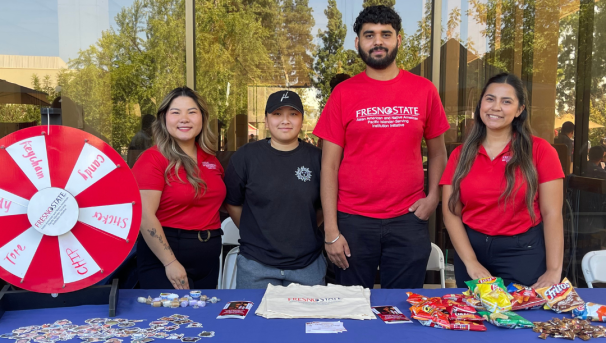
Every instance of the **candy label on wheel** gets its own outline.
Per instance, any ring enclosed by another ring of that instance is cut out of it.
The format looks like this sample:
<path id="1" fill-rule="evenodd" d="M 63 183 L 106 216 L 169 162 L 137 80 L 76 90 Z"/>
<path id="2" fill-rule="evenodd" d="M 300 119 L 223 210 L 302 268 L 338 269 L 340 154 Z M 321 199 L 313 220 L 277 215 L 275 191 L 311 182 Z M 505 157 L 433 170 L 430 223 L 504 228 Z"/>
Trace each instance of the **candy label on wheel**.
<path id="1" fill-rule="evenodd" d="M 7 216 L 12 215 L 23 214 L 27 213 L 27 208 L 29 201 L 23 198 L 11 193 L 4 190 L 0 189 L 0 216 Z"/>
<path id="2" fill-rule="evenodd" d="M 22 140 L 13 144 L 5 149 L 8 153 L 38 190 L 51 187 L 49 168 L 47 156 L 45 136 L 41 135 Z"/>
<path id="3" fill-rule="evenodd" d="M 97 148 L 87 143 L 86 143 L 83 148 L 65 188 L 67 190 L 75 196 L 77 195 L 117 168 L 112 160 Z"/>

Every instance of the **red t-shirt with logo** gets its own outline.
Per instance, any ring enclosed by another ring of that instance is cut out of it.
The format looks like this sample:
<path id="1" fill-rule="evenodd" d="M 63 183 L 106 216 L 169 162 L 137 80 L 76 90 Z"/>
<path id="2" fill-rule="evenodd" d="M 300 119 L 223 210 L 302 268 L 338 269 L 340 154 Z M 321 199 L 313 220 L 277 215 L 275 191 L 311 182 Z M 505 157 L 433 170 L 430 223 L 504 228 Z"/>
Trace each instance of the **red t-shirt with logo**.
<path id="1" fill-rule="evenodd" d="M 477 156 L 468 175 L 461 181 L 460 192 L 460 200 L 463 206 L 462 211 L 462 221 L 471 228 L 481 233 L 492 236 L 497 235 L 511 236 L 523 233 L 541 222 L 542 218 L 540 213 L 539 192 L 535 195 L 534 204 L 535 222 L 532 221 L 525 202 L 526 190 L 526 183 L 520 171 L 516 172 L 516 183 L 513 190 L 518 189 L 517 193 L 512 194 L 512 198 L 504 207 L 504 200 L 498 201 L 506 186 L 505 167 L 511 157 L 510 144 L 504 148 L 502 152 L 491 161 L 482 145 L 480 146 Z M 533 136 L 533 162 L 537 171 L 539 184 L 565 177 L 556 151 L 546 140 Z M 451 185 L 454 174 L 457 167 L 462 145 L 453 150 L 439 185 Z"/>
<path id="2" fill-rule="evenodd" d="M 200 193 L 196 199 L 194 187 L 187 181 L 185 170 L 182 166 L 179 170 L 179 175 L 182 181 L 177 178 L 172 170 L 169 175 L 170 185 L 165 182 L 164 174 L 169 162 L 155 146 L 143 152 L 132 169 L 140 190 L 155 190 L 162 191 L 160 202 L 156 215 L 162 226 L 188 230 L 209 230 L 221 228 L 219 209 L 226 197 L 226 188 L 223 181 L 224 170 L 216 157 L 205 153 L 197 144 L 197 159 L 200 176 L 206 184 L 206 194 L 203 187 Z"/>
<path id="3" fill-rule="evenodd" d="M 429 80 L 402 70 L 397 77 L 388 81 L 373 80 L 363 72 L 339 84 L 332 93 L 313 132 L 317 136 L 342 147 L 344 154 L 338 173 L 338 211 L 380 219 L 393 218 L 407 213 L 410 206 L 419 199 L 424 198 L 424 176 L 421 146 L 422 139 L 436 138 L 448 130 L 449 126 L 436 88 Z"/>

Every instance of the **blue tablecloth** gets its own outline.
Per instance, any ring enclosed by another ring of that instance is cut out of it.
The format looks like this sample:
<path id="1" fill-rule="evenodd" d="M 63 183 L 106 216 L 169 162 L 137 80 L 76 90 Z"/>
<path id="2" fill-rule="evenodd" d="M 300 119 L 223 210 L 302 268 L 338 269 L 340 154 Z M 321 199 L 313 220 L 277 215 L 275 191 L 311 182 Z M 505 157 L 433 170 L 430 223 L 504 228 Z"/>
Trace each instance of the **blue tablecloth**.
<path id="1" fill-rule="evenodd" d="M 424 343 L 442 341 L 468 343 L 481 339 L 485 342 L 505 342 L 514 343 L 539 340 L 538 335 L 529 329 L 513 330 L 497 328 L 487 322 L 487 332 L 473 332 L 442 330 L 423 326 L 413 319 L 413 324 L 385 324 L 380 319 L 363 321 L 351 320 L 342 320 L 347 331 L 339 334 L 305 334 L 305 323 L 314 319 L 265 319 L 254 314 L 264 294 L 264 290 L 203 290 L 203 294 L 220 298 L 220 302 L 203 308 L 195 309 L 191 307 L 175 309 L 165 308 L 154 308 L 148 305 L 137 303 L 136 298 L 140 296 L 157 296 L 161 291 L 135 290 L 121 290 L 117 311 L 117 318 L 138 319 L 147 319 L 137 327 L 148 327 L 149 321 L 177 313 L 187 315 L 193 320 L 203 324 L 203 329 L 185 328 L 185 324 L 174 333 L 185 333 L 185 336 L 194 336 L 204 330 L 217 332 L 214 338 L 203 338 L 198 343 L 213 342 L 390 342 L 402 340 Z M 100 305 L 64 308 L 6 312 L 0 320 L 0 334 L 10 332 L 18 327 L 48 323 L 61 319 L 69 319 L 75 324 L 84 324 L 84 320 L 97 317 L 108 317 L 108 307 Z M 372 291 L 371 300 L 372 306 L 385 305 L 395 305 L 410 317 L 409 305 L 406 301 L 406 290 L 388 290 L 378 289 Z M 256 305 L 244 320 L 236 319 L 216 320 L 217 316 L 227 301 L 250 300 Z M 570 317 L 570 314 L 557 314 L 551 311 L 534 310 L 517 312 L 530 321 L 545 321 L 555 317 Z M 606 289 L 577 289 L 580 296 L 586 301 L 606 304 Z M 425 289 L 414 291 L 427 296 L 440 296 L 447 293 L 461 293 L 462 289 L 440 289 L 430 290 Z M 181 342 L 156 339 L 157 342 Z M 185 290 L 175 292 L 181 295 L 186 294 Z M 124 343 L 130 342 L 130 338 L 123 338 Z M 80 341 L 74 338 L 73 342 Z"/>

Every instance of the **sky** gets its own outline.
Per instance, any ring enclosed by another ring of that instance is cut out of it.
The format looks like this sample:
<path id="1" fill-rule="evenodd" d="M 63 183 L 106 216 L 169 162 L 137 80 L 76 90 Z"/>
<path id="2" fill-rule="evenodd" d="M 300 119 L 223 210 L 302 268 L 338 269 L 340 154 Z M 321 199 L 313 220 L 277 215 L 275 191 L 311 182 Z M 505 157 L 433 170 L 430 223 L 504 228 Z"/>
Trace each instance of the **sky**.
<path id="1" fill-rule="evenodd" d="M 0 4 L 0 54 L 11 55 L 42 56 L 60 56 L 66 63 L 71 58 L 77 57 L 78 51 L 83 50 L 96 43 L 103 31 L 115 26 L 115 17 L 123 7 L 132 5 L 133 0 L 2 0 Z M 402 16 L 404 31 L 408 34 L 415 32 L 422 17 L 424 0 L 398 0 L 394 9 Z M 347 34 L 344 48 L 353 49 L 355 34 L 352 28 L 354 20 L 362 9 L 363 0 L 337 0 L 337 7 L 342 13 L 344 22 L 347 26 Z M 308 0 L 313 10 L 315 25 L 312 31 L 316 44 L 320 43 L 317 37 L 318 29 L 326 30 L 327 19 L 324 13 L 327 4 L 327 0 Z M 453 0 L 444 2 L 458 2 Z"/>

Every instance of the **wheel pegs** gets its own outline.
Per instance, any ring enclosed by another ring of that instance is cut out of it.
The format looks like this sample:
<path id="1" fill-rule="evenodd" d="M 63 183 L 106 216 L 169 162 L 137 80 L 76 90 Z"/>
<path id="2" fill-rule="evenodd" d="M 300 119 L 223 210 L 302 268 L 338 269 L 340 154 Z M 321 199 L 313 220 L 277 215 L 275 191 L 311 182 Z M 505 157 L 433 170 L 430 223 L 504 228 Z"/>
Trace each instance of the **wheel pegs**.
<path id="1" fill-rule="evenodd" d="M 88 139 L 84 139 L 85 143 L 88 143 L 90 141 Z"/>
<path id="2" fill-rule="evenodd" d="M 126 239 L 126 243 L 129 243 L 130 242 L 128 238 Z"/>
<path id="3" fill-rule="evenodd" d="M 23 283 L 24 279 L 23 277 L 20 281 L 20 283 Z"/>
<path id="4" fill-rule="evenodd" d="M 121 164 L 117 164 L 116 166 L 117 168 L 121 168 Z"/>
<path id="5" fill-rule="evenodd" d="M 132 205 L 135 205 L 137 203 L 134 201 L 132 201 Z"/>
<path id="6" fill-rule="evenodd" d="M 104 269 L 100 269 L 101 274 L 105 273 L 104 272 Z"/>
<path id="7" fill-rule="evenodd" d="M 3 144 L 1 147 L 0 145 L 0 149 L 5 149 L 5 147 Z M 134 203 L 134 202 L 133 201 L 133 203 Z"/>
<path id="8" fill-rule="evenodd" d="M 47 132 L 43 131 L 42 130 L 41 135 L 45 135 L 46 133 Z"/>
<path id="9" fill-rule="evenodd" d="M 65 286 L 65 282 L 62 287 L 63 288 L 65 288 L 66 284 Z"/>

